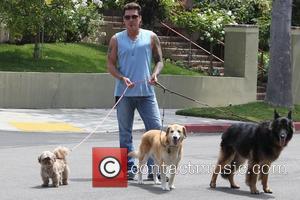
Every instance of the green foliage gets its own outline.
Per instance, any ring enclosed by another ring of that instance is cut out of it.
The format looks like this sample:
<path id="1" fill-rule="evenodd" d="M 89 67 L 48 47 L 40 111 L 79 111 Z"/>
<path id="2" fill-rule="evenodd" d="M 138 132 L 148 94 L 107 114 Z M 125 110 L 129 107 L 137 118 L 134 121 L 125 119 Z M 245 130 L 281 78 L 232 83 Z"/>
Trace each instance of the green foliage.
<path id="1" fill-rule="evenodd" d="M 117 9 L 122 10 L 123 6 L 127 3 L 134 2 L 138 3 L 142 8 L 142 19 L 144 27 L 153 28 L 153 27 L 155 23 L 163 20 L 168 16 L 172 6 L 177 3 L 173 0 L 106 0 L 102 3 L 104 3 L 104 8 L 109 9 Z"/>
<path id="2" fill-rule="evenodd" d="M 195 8 L 191 11 L 186 11 L 181 8 L 177 7 L 176 14 L 169 17 L 175 24 L 179 26 L 188 29 L 191 33 L 196 31 L 201 33 L 201 38 L 211 42 L 224 39 L 224 33 L 223 29 L 225 25 L 238 23 L 239 24 L 255 24 L 259 26 L 260 30 L 260 47 L 264 49 L 268 49 L 268 44 L 269 32 L 271 16 L 271 8 L 272 0 L 231 0 L 215 1 L 205 0 L 197 3 Z"/>
<path id="3" fill-rule="evenodd" d="M 39 29 L 39 25 L 42 25 L 44 16 L 43 10 L 46 6 L 45 5 L 42 1 L 38 0 L 23 1 L 13 0 L 2 0 L 4 1 L 0 1 L 0 11 L 2 19 L 2 20 L 9 28 L 11 35 L 17 37 L 22 37 L 23 33 L 26 32 L 30 34 L 35 34 L 37 33 Z M 36 15 L 34 15 L 30 13 L 34 13 Z"/>
<path id="4" fill-rule="evenodd" d="M 46 37 L 52 41 L 77 41 L 92 32 L 89 26 L 90 22 L 94 20 L 101 20 L 101 17 L 98 13 L 97 8 L 102 6 L 102 2 L 95 0 L 45 0 L 25 0 L 27 1 L 19 0 L 2 0 L 0 3 L 0 18 L 8 27 L 12 36 L 18 39 L 22 38 L 24 36 L 35 36 L 44 31 Z"/>
<path id="5" fill-rule="evenodd" d="M 272 1 L 270 0 L 238 0 L 236 1 L 241 2 L 240 6 L 236 7 L 233 12 L 236 17 L 237 23 L 242 24 L 254 24 L 258 25 L 259 29 L 259 47 L 265 50 L 268 50 L 268 42 L 270 34 L 271 12 L 272 5 Z"/>
<path id="6" fill-rule="evenodd" d="M 154 27 L 155 23 L 159 22 L 165 19 L 169 14 L 170 9 L 169 8 L 172 4 L 173 3 L 174 5 L 174 1 L 170 0 L 137 0 L 136 2 L 140 4 L 142 8 L 142 13 L 143 25 L 150 28 Z M 131 2 L 133 0 L 125 0 L 125 3 Z"/>
<path id="7" fill-rule="evenodd" d="M 251 103 L 238 105 L 223 107 L 218 107 L 217 109 L 209 107 L 197 108 L 190 108 L 176 111 L 176 114 L 180 115 L 200 117 L 204 117 L 218 119 L 227 119 L 234 120 L 249 121 L 245 119 L 257 121 L 263 121 L 272 119 L 274 114 L 274 109 L 276 109 L 282 116 L 286 116 L 289 110 L 289 109 L 282 107 L 275 107 L 263 102 L 253 102 Z M 300 120 L 300 105 L 296 105 L 292 110 L 293 114 L 293 118 L 296 122 Z M 236 115 L 244 118 L 242 119 L 234 115 Z"/>
<path id="8" fill-rule="evenodd" d="M 52 72 L 75 73 L 106 73 L 107 71 L 106 65 L 107 59 L 107 47 L 101 45 L 78 43 L 52 43 L 50 44 L 44 44 L 44 59 L 36 61 L 32 58 L 32 53 L 34 46 L 33 44 L 20 45 L 0 44 L 0 71 L 42 72 Z M 202 74 L 185 69 L 182 68 L 173 64 L 170 61 L 166 61 L 163 69 L 162 74 L 183 75 L 189 75 L 198 76 Z"/>
<path id="9" fill-rule="evenodd" d="M 225 0 L 221 1 L 213 1 L 212 6 L 216 8 L 221 8 L 232 11 L 233 15 L 235 15 L 238 23 L 252 24 L 256 24 L 261 16 L 270 15 L 271 9 L 271 5 L 272 1 L 270 0 Z"/>
<path id="10" fill-rule="evenodd" d="M 201 33 L 200 40 L 206 40 L 212 42 L 216 42 L 224 39 L 224 26 L 227 24 L 231 24 L 236 23 L 235 18 L 232 14 L 231 11 L 227 11 L 223 9 L 218 10 L 212 9 L 209 5 L 202 8 L 196 8 L 191 11 L 177 12 L 178 14 L 169 16 L 173 23 L 178 26 L 187 29 L 190 33 L 195 32 Z"/>
<path id="11" fill-rule="evenodd" d="M 124 0 L 103 0 L 103 8 L 105 9 L 109 9 L 107 10 L 112 9 L 110 10 L 115 9 L 121 9 L 124 4 Z"/>
<path id="12" fill-rule="evenodd" d="M 79 41 L 83 38 L 87 36 L 95 33 L 97 28 L 103 23 L 102 20 L 102 16 L 98 13 L 98 9 L 96 9 L 102 7 L 102 2 L 98 0 L 98 1 L 92 0 L 94 1 L 80 0 L 82 1 L 77 0 L 73 0 L 73 8 L 69 10 L 68 10 L 67 14 L 69 19 L 70 25 L 69 29 L 66 30 L 67 35 L 68 36 L 62 39 L 65 41 L 70 42 L 75 41 Z"/>
<path id="13" fill-rule="evenodd" d="M 43 52 L 44 56 L 42 60 L 35 61 L 32 57 L 32 53 L 34 46 L 33 44 L 19 45 L 0 44 L 0 70 L 3 71 L 44 72 L 55 72 L 78 73 L 96 73 L 94 72 L 102 73 L 107 72 L 105 64 L 106 62 L 106 54 L 107 50 L 106 47 L 87 44 L 77 43 L 50 43 L 44 44 Z"/>

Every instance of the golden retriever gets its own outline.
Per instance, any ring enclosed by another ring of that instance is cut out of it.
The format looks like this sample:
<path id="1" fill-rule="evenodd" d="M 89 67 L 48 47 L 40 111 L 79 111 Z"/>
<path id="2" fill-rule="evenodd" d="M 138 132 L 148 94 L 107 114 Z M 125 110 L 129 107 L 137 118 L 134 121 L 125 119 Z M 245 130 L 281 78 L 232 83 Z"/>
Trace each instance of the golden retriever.
<path id="1" fill-rule="evenodd" d="M 175 172 L 170 174 L 170 179 L 168 183 L 166 180 L 166 175 L 167 167 L 172 167 L 176 170 L 181 159 L 182 155 L 182 142 L 186 137 L 186 127 L 176 124 L 172 124 L 174 125 L 169 125 L 166 132 L 159 130 L 151 130 L 143 134 L 139 148 L 139 152 L 131 152 L 127 155 L 138 158 L 139 162 L 138 177 L 138 183 L 143 185 L 142 175 L 142 171 L 150 155 L 154 160 L 153 176 L 155 184 L 161 184 L 163 191 L 164 190 L 169 190 L 175 188 L 174 183 Z M 161 178 L 161 183 L 159 181 L 157 176 L 158 170 L 160 170 Z"/>

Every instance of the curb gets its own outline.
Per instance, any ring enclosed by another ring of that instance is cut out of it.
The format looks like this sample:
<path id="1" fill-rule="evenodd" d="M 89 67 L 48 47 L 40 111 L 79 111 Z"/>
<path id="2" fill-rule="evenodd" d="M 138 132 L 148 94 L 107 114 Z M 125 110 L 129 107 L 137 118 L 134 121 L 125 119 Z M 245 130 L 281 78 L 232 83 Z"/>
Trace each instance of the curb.
<path id="1" fill-rule="evenodd" d="M 222 133 L 226 131 L 231 125 L 235 123 L 235 122 L 231 123 L 227 123 L 211 124 L 207 123 L 199 124 L 186 124 L 184 125 L 186 128 L 188 134 L 192 134 L 211 133 Z M 101 133 L 107 134 L 118 133 L 118 132 L 117 128 L 116 130 L 106 131 L 97 131 L 93 132 L 96 134 Z M 295 131 L 299 131 L 297 132 L 294 133 L 300 133 L 300 122 L 294 122 Z M 71 133 L 73 132 L 57 131 L 53 132 L 49 131 L 40 131 L 43 133 Z M 2 129 L 0 128 L 1 131 L 12 132 L 23 132 L 19 130 L 12 130 Z M 143 129 L 133 129 L 133 131 L 143 132 L 145 130 Z M 92 131 L 84 131 L 82 132 L 78 132 L 81 133 L 88 134 Z M 166 129 L 166 127 L 163 128 Z"/>
<path id="2" fill-rule="evenodd" d="M 183 125 L 186 127 L 188 133 L 220 133 L 226 131 L 228 127 L 235 123 L 223 123 L 221 124 L 187 124 Z M 300 131 L 300 122 L 294 122 L 294 126 L 296 131 Z"/>

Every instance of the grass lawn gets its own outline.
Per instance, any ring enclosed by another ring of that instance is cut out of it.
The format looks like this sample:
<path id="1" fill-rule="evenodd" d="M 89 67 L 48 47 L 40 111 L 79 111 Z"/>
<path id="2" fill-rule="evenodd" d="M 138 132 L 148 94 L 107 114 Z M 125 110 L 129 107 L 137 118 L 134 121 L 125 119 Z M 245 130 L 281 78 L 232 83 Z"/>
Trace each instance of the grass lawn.
<path id="1" fill-rule="evenodd" d="M 106 65 L 106 58 L 107 48 L 106 46 L 80 43 L 52 43 L 43 45 L 43 59 L 39 61 L 34 61 L 32 56 L 34 44 L 18 45 L 0 44 L 0 71 L 10 71 L 33 72 L 54 72 L 77 73 L 103 73 L 107 72 Z M 166 63 L 162 73 L 164 74 L 181 75 L 194 75 L 198 76 L 203 74 L 184 69 L 170 63 Z"/>
<path id="2" fill-rule="evenodd" d="M 230 113 L 234 113 L 236 115 L 241 116 L 250 120 L 257 121 L 269 120 L 273 118 L 274 109 L 275 107 L 273 107 L 263 102 L 253 102 L 255 103 L 251 103 L 226 107 L 217 107 L 220 109 L 225 111 L 227 112 L 222 112 L 217 110 L 213 108 L 193 108 L 181 110 L 177 110 L 176 114 L 181 115 L 192 116 L 212 118 L 219 119 L 227 119 L 245 121 L 247 120 L 242 120 L 236 117 L 231 115 Z M 294 121 L 300 121 L 300 105 L 296 105 L 292 111 L 292 114 Z M 276 110 L 279 112 L 281 116 L 287 116 L 288 110 L 288 109 L 276 107 Z"/>

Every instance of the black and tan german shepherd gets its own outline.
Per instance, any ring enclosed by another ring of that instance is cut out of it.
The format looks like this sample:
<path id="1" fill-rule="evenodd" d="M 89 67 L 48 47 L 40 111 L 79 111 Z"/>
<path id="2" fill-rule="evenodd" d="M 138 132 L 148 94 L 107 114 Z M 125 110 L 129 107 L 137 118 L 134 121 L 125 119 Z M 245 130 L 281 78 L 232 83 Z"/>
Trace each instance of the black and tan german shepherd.
<path id="1" fill-rule="evenodd" d="M 294 128 L 291 110 L 286 117 L 282 117 L 274 110 L 274 120 L 267 122 L 263 122 L 258 124 L 252 123 L 241 123 L 230 126 L 222 135 L 221 148 L 217 164 L 211 179 L 210 187 L 215 189 L 218 173 L 221 173 L 222 177 L 229 180 L 231 188 L 240 188 L 234 181 L 234 175 L 236 170 L 248 159 L 248 170 L 246 174 L 246 183 L 250 188 L 251 194 L 259 194 L 256 184 L 258 177 L 261 179 L 263 187 L 264 193 L 272 193 L 272 192 L 268 185 L 268 173 L 272 162 L 276 160 L 285 146 L 286 146 L 293 136 Z"/>

